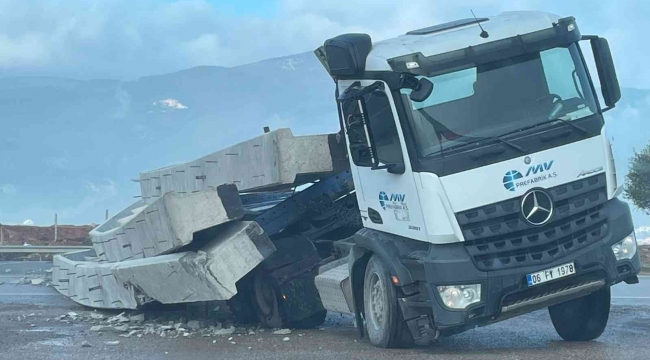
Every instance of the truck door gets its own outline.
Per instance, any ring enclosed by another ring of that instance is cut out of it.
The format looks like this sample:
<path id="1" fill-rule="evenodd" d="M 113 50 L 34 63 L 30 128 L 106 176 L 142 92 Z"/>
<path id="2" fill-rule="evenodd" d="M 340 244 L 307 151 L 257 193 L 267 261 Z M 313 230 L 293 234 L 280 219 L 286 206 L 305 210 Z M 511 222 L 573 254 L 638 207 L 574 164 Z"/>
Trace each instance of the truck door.
<path id="1" fill-rule="evenodd" d="M 348 145 L 348 149 L 359 207 L 364 226 L 402 236 L 426 241 L 426 232 L 415 182 L 392 97 L 385 83 L 377 81 L 367 81 L 345 83 L 346 90 L 339 99 Z"/>

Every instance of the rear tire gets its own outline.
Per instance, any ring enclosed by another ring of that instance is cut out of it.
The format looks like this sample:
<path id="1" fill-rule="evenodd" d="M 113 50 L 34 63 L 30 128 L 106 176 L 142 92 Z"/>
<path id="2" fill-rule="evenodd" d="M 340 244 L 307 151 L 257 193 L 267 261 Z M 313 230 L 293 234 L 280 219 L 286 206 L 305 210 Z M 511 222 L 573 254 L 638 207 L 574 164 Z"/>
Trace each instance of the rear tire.
<path id="1" fill-rule="evenodd" d="M 610 310 L 611 297 L 610 286 L 605 287 L 589 295 L 549 307 L 549 313 L 553 324 L 557 332 L 564 340 L 571 341 L 588 341 L 598 338 L 603 332 L 607 324 Z"/>
<path id="2" fill-rule="evenodd" d="M 255 273 L 252 282 L 252 304 L 259 320 L 262 325 L 269 328 L 279 328 L 283 326 L 283 316 L 277 283 L 275 279 L 261 269 Z"/>
<path id="3" fill-rule="evenodd" d="M 373 255 L 367 265 L 365 274 L 364 287 L 364 315 L 368 337 L 373 345 L 384 348 L 391 348 L 409 346 L 413 341 L 408 329 L 404 322 L 403 317 L 399 308 L 396 289 L 392 284 L 390 280 L 390 275 L 387 268 L 377 256 Z"/>

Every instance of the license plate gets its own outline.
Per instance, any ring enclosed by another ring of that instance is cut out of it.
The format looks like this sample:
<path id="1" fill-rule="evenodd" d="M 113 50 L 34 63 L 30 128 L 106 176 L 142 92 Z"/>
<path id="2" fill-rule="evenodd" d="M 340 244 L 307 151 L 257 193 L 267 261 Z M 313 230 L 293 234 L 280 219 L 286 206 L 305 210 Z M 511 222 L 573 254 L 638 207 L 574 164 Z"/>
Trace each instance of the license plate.
<path id="1" fill-rule="evenodd" d="M 540 284 L 549 281 L 575 274 L 575 267 L 573 262 L 565 264 L 538 272 L 527 275 L 527 280 L 528 286 L 532 286 Z"/>

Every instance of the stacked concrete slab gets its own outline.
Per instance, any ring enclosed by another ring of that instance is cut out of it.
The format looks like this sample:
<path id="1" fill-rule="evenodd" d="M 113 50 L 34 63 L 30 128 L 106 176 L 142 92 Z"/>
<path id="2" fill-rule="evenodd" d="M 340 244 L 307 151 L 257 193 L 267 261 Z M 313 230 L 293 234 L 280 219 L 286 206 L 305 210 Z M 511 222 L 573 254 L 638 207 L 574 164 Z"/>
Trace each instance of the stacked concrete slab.
<path id="1" fill-rule="evenodd" d="M 101 308 L 133 309 L 147 302 L 175 303 L 231 299 L 237 292 L 236 282 L 267 258 L 276 248 L 257 223 L 240 221 L 245 211 L 238 193 L 284 189 L 296 186 L 337 172 L 348 165 L 334 134 L 294 137 L 289 129 L 279 129 L 190 162 L 140 174 L 141 199 L 89 233 L 95 250 L 55 256 L 53 270 L 54 284 L 58 290 L 80 304 Z M 212 239 L 202 239 L 200 244 L 193 243 L 196 234 L 209 228 Z"/>
<path id="2" fill-rule="evenodd" d="M 91 307 L 109 309 L 135 309 L 138 304 L 132 287 L 126 287 L 116 279 L 110 268 L 116 264 L 106 263 L 100 263 L 96 257 L 94 250 L 85 250 L 83 251 L 54 256 L 53 262 L 53 286 L 62 294 L 80 304 Z"/>
<path id="3" fill-rule="evenodd" d="M 111 219 L 90 232 L 91 239 L 97 255 L 101 261 L 115 262 L 127 260 L 146 258 L 168 253 L 188 244 L 192 241 L 194 233 L 223 223 L 241 218 L 245 213 L 235 184 L 218 186 L 184 196 L 176 193 L 168 193 L 150 203 L 139 201 L 125 209 Z"/>
<path id="4" fill-rule="evenodd" d="M 186 163 L 146 172 L 140 174 L 141 195 L 144 202 L 148 203 L 171 191 L 181 194 L 188 194 L 226 183 L 235 184 L 240 192 L 268 190 L 295 186 L 339 171 L 348 165 L 341 149 L 337 144 L 335 134 L 300 136 L 294 137 L 290 129 L 279 129 Z"/>
<path id="5" fill-rule="evenodd" d="M 159 256 L 152 258 L 116 263 L 112 270 L 118 280 L 127 286 L 133 286 L 155 300 L 165 304 L 202 301 L 227 300 L 231 298 L 237 293 L 236 282 L 258 265 L 276 249 L 257 223 L 249 221 L 224 224 L 217 238 L 197 252 L 186 252 Z"/>
<path id="6" fill-rule="evenodd" d="M 237 293 L 236 282 L 258 265 L 274 251 L 275 247 L 256 222 L 249 221 L 226 223 L 215 239 L 199 250 L 157 256 L 145 259 L 132 260 L 113 263 L 98 261 L 93 250 L 54 256 L 53 283 L 57 290 L 76 302 L 86 306 L 109 309 L 132 309 L 151 301 L 156 301 L 167 304 L 202 301 L 228 300 Z"/>

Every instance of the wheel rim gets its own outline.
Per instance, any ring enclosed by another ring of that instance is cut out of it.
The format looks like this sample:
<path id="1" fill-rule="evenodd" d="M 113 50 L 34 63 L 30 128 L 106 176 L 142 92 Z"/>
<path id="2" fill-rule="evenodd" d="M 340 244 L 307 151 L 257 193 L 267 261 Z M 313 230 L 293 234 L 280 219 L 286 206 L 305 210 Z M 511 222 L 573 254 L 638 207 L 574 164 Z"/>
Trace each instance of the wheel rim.
<path id="1" fill-rule="evenodd" d="M 375 329 L 382 329 L 386 320 L 386 311 L 385 290 L 383 285 L 378 275 L 375 272 L 370 279 L 370 297 L 369 301 L 370 313 L 370 321 Z"/>

